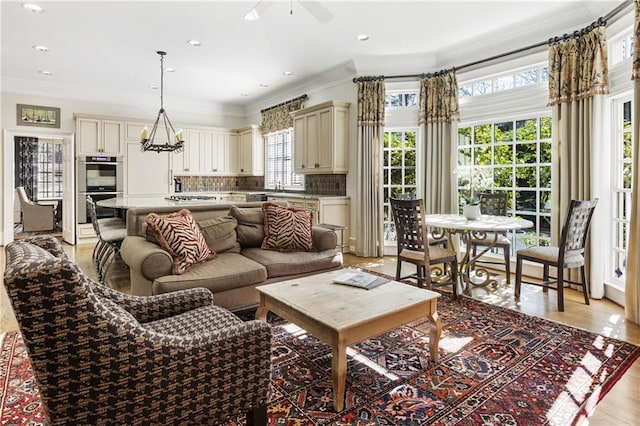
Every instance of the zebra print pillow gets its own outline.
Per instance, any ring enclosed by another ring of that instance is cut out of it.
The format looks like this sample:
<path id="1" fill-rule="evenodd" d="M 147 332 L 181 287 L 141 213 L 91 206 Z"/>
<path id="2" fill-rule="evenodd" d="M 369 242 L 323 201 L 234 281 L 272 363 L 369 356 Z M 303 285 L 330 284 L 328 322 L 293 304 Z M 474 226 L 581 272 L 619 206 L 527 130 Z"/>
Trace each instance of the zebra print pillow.
<path id="1" fill-rule="evenodd" d="M 276 204 L 268 203 L 263 204 L 264 220 L 264 229 L 265 237 L 260 248 L 270 250 L 275 250 L 283 252 L 298 251 L 314 251 L 312 236 L 312 217 L 313 213 L 309 210 L 289 208 L 282 207 Z"/>
<path id="2" fill-rule="evenodd" d="M 172 273 L 177 275 L 182 274 L 192 266 L 196 264 L 216 257 L 216 253 L 211 251 L 200 229 L 193 218 L 190 211 L 186 209 L 183 209 L 178 212 L 163 216 L 151 212 L 146 218 L 147 225 L 155 232 L 158 241 L 163 249 L 170 253 L 173 259 Z"/>

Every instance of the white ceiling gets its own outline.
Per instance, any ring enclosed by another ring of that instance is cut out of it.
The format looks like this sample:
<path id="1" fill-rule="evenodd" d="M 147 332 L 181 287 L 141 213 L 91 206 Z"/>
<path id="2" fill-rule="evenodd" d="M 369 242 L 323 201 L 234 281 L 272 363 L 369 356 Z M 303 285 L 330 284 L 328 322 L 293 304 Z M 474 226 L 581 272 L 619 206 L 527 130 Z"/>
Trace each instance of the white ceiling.
<path id="1" fill-rule="evenodd" d="M 137 105 L 158 105 L 160 91 L 150 89 L 150 85 L 159 85 L 160 65 L 157 49 L 167 51 L 165 67 L 175 68 L 175 73 L 165 73 L 165 104 L 170 105 L 245 108 L 318 77 L 323 72 L 342 67 L 354 75 L 421 73 L 466 63 L 521 47 L 578 29 L 614 9 L 622 0 L 587 1 L 567 0 L 541 1 L 319 1 L 334 16 L 328 23 L 320 23 L 296 0 L 279 1 L 265 0 L 263 6 L 268 6 L 258 21 L 247 21 L 242 18 L 259 0 L 185 2 L 181 1 L 30 1 L 44 7 L 44 13 L 29 12 L 21 7 L 22 1 L 1 1 L 1 65 L 2 91 Z M 33 45 L 46 45 L 50 51 L 43 53 L 32 49 Z M 189 38 L 203 42 L 201 47 L 187 46 Z M 354 37 L 362 33 L 370 35 L 369 41 L 361 42 Z M 53 72 L 51 76 L 40 75 L 39 69 Z M 293 72 L 292 76 L 283 75 L 284 70 Z"/>

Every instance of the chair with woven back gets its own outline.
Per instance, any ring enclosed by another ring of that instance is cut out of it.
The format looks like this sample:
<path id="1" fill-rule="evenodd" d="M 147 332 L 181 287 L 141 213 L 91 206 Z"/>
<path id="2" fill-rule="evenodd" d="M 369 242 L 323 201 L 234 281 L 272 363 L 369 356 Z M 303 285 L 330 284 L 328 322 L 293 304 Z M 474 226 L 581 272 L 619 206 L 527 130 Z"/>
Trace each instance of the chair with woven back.
<path id="1" fill-rule="evenodd" d="M 511 270 L 510 265 L 511 242 L 505 232 L 495 233 L 489 232 L 484 235 L 484 238 L 479 238 L 476 234 L 468 241 L 472 248 L 472 255 L 476 257 L 478 248 L 487 248 L 495 241 L 493 248 L 497 248 L 502 249 L 504 261 L 478 260 L 473 263 L 504 265 L 507 284 L 510 284 L 510 278 Z M 478 194 L 480 201 L 480 210 L 483 215 L 503 216 L 507 216 L 507 207 L 508 197 L 506 193 L 482 193 Z"/>
<path id="2" fill-rule="evenodd" d="M 422 199 L 414 199 L 404 200 L 392 198 L 390 201 L 393 218 L 395 224 L 397 239 L 397 259 L 396 280 L 411 278 L 417 279 L 419 286 L 429 288 L 444 285 L 452 285 L 453 299 L 457 298 L 457 287 L 458 273 L 457 254 L 454 250 L 438 245 L 432 245 L 428 243 L 427 229 L 424 216 L 424 207 Z M 402 277 L 401 272 L 403 261 L 416 265 L 416 273 Z M 431 265 L 445 264 L 442 270 L 435 270 L 437 277 L 432 278 Z M 442 280 L 447 274 L 450 279 Z"/>
<path id="3" fill-rule="evenodd" d="M 448 245 L 448 238 L 444 234 L 440 235 L 435 235 L 432 233 L 428 233 L 428 239 L 429 245 L 440 245 L 446 248 Z M 392 198 L 399 200 L 416 200 L 417 198 L 415 193 L 408 192 L 406 193 L 399 193 L 395 194 Z"/>
<path id="4" fill-rule="evenodd" d="M 557 290 L 558 294 L 557 303 L 559 311 L 564 311 L 564 284 L 569 283 L 582 287 L 585 304 L 589 305 L 589 291 L 586 277 L 584 252 L 591 221 L 598 199 L 586 201 L 571 200 L 567 213 L 558 246 L 544 247 L 531 247 L 517 251 L 515 297 L 519 299 L 521 292 L 521 284 L 524 283 L 543 287 L 545 291 L 549 289 Z M 543 264 L 543 273 L 542 282 L 531 282 L 522 280 L 522 267 L 525 260 L 531 262 Z M 564 269 L 572 269 L 580 268 L 581 282 L 565 279 Z M 550 276 L 549 267 L 555 267 L 557 271 L 557 277 Z"/>

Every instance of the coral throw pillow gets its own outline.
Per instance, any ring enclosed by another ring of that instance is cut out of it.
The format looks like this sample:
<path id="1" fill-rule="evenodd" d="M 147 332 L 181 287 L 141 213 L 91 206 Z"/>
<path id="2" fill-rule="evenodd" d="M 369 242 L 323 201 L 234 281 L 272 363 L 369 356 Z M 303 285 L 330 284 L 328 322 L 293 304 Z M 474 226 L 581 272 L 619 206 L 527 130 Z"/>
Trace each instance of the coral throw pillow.
<path id="1" fill-rule="evenodd" d="M 158 241 L 163 249 L 170 253 L 173 259 L 173 265 L 172 270 L 173 274 L 182 274 L 193 265 L 216 257 L 216 253 L 211 251 L 200 229 L 193 218 L 190 211 L 186 209 L 183 209 L 178 212 L 162 216 L 151 212 L 146 218 L 147 224 L 154 232 Z"/>
<path id="2" fill-rule="evenodd" d="M 310 251 L 314 250 L 312 236 L 312 223 L 313 213 L 309 210 L 289 208 L 282 207 L 276 204 L 268 203 L 263 204 L 264 220 L 264 229 L 265 237 L 262 243 L 262 249 L 282 251 L 282 252 L 295 251 Z"/>

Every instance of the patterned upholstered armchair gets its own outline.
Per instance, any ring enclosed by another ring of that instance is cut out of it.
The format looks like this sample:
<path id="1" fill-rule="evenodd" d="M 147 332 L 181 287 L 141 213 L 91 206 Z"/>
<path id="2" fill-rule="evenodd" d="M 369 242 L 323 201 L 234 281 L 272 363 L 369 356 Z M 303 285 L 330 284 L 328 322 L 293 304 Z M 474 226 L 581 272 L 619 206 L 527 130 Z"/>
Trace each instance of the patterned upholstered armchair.
<path id="1" fill-rule="evenodd" d="M 258 321 L 243 322 L 231 313 L 213 305 L 211 292 L 204 289 L 195 289 L 149 297 L 128 296 L 95 283 L 86 277 L 74 262 L 67 258 L 60 244 L 55 238 L 42 237 L 13 242 L 6 247 L 6 265 L 4 281 L 25 341 L 50 424 L 218 424 L 246 413 L 248 424 L 266 424 L 266 406 L 269 388 L 271 331 L 268 324 Z"/>

